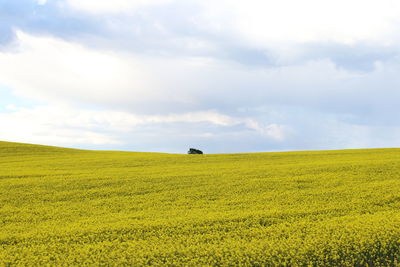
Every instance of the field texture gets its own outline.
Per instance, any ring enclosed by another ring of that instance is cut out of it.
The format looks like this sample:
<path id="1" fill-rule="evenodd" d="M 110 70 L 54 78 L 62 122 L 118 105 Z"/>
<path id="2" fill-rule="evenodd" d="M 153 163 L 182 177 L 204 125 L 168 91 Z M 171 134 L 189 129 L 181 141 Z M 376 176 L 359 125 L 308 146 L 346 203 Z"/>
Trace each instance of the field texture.
<path id="1" fill-rule="evenodd" d="M 292 265 L 364 265 L 386 266 L 400 264 L 400 149 L 346 150 L 342 151 L 201 155 L 182 155 L 147 153 L 88 151 L 0 142 L 0 265 L 155 265 Z"/>

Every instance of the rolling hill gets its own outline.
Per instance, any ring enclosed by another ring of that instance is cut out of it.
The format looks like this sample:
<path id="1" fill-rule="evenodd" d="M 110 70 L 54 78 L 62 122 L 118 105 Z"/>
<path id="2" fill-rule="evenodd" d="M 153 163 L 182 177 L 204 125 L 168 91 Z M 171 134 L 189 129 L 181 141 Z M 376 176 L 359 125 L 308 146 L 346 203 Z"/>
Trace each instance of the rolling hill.
<path id="1" fill-rule="evenodd" d="M 5 142 L 0 143 L 0 265 L 125 265 L 319 265 L 323 266 L 340 265 L 400 265 L 400 149 L 381 149 L 298 152 L 197 155 L 79 150 Z"/>

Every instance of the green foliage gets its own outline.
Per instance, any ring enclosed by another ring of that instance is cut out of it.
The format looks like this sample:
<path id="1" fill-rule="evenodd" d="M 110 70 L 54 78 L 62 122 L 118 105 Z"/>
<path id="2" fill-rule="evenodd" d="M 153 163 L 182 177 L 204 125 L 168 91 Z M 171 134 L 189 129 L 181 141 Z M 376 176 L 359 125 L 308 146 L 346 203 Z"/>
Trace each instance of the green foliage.
<path id="1" fill-rule="evenodd" d="M 89 151 L 0 142 L 0 265 L 166 265 L 236 265 L 339 266 L 370 265 L 379 266 L 400 265 L 400 149 L 347 150 L 339 151 L 205 155 L 199 156 L 150 153 Z"/>

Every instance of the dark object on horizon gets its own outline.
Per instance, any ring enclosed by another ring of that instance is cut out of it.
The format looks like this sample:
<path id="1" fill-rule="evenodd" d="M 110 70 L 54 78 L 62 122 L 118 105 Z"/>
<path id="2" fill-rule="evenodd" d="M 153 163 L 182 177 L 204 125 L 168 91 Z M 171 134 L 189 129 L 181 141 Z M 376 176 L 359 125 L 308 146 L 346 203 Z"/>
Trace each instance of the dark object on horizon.
<path id="1" fill-rule="evenodd" d="M 192 148 L 190 148 L 188 152 L 188 154 L 202 154 L 204 153 L 200 150 Z"/>

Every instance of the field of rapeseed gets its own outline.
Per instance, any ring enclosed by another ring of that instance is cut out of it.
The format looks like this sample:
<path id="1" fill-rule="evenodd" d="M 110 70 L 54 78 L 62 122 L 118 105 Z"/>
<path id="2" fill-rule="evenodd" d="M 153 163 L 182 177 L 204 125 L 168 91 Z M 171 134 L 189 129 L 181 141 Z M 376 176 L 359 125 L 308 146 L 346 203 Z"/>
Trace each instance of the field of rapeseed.
<path id="1" fill-rule="evenodd" d="M 364 265 L 386 266 L 400 264 L 400 149 L 345 150 L 341 151 L 201 155 L 181 155 L 153 153 L 88 151 L 12 143 L 0 141 L 0 266 L 27 265 L 189 265 L 339 265 L 343 266 Z"/>

